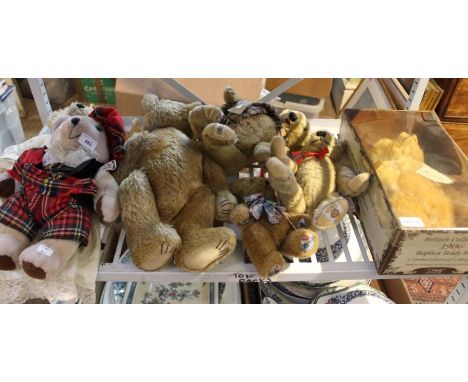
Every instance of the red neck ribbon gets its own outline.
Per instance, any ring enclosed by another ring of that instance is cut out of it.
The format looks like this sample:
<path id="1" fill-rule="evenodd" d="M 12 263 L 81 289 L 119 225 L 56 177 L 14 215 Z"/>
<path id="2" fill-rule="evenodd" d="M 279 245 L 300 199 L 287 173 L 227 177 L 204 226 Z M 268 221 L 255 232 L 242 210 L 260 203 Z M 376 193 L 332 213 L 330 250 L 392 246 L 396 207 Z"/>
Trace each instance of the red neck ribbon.
<path id="1" fill-rule="evenodd" d="M 326 147 L 321 150 L 317 152 L 311 151 L 293 151 L 292 153 L 293 159 L 299 166 L 306 158 L 311 157 L 318 157 L 319 159 L 323 159 L 329 152 L 328 148 Z"/>

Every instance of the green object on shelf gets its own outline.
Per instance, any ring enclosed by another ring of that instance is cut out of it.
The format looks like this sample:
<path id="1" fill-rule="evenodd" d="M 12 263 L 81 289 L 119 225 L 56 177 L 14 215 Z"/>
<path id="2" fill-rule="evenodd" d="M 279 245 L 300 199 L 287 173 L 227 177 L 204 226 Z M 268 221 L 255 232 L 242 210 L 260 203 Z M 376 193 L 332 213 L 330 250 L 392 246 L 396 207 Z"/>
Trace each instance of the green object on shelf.
<path id="1" fill-rule="evenodd" d="M 115 98 L 115 79 L 109 78 L 98 79 L 90 78 L 81 78 L 80 81 L 83 90 L 83 94 L 87 102 L 99 104 L 99 103 L 114 104 L 116 103 Z"/>

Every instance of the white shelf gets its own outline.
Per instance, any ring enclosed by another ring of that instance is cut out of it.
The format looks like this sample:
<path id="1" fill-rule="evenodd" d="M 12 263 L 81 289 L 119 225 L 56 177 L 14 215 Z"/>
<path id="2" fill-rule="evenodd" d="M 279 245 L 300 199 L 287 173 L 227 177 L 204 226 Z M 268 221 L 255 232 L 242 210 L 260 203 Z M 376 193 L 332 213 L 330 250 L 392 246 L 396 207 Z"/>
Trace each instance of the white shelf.
<path id="1" fill-rule="evenodd" d="M 341 224 L 335 229 L 319 232 L 320 238 L 325 245 L 329 261 L 325 262 L 317 262 L 316 256 L 312 258 L 310 262 L 301 262 L 297 261 L 290 263 L 287 269 L 265 281 L 296 281 L 325 282 L 339 280 L 383 279 L 409 277 L 415 278 L 419 275 L 378 275 L 372 257 L 362 233 L 359 222 L 353 214 L 354 206 L 350 199 L 349 228 L 350 237 L 347 243 L 344 231 L 345 227 Z M 123 263 L 119 261 L 124 252 L 123 247 L 125 235 L 125 231 L 121 230 L 116 250 L 112 262 L 105 263 L 100 265 L 96 281 L 152 282 L 220 282 L 259 281 L 259 277 L 253 265 L 245 262 L 242 243 L 239 239 L 235 252 L 228 258 L 209 272 L 197 273 L 183 271 L 173 265 L 168 265 L 159 271 L 145 271 L 140 269 L 132 263 Z M 335 260 L 331 251 L 330 241 L 338 234 L 344 249 Z"/>

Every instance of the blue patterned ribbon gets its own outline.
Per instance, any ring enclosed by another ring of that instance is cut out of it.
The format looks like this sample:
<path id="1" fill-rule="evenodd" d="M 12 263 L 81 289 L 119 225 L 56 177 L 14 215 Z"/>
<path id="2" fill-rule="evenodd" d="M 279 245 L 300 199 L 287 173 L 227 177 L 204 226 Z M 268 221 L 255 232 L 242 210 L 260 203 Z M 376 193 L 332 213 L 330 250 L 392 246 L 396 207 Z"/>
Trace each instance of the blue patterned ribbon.
<path id="1" fill-rule="evenodd" d="M 271 224 L 277 224 L 281 221 L 282 214 L 286 209 L 274 201 L 266 200 L 262 193 L 257 193 L 244 197 L 244 202 L 249 208 L 250 213 L 255 220 L 259 220 L 264 212 L 268 219 Z"/>

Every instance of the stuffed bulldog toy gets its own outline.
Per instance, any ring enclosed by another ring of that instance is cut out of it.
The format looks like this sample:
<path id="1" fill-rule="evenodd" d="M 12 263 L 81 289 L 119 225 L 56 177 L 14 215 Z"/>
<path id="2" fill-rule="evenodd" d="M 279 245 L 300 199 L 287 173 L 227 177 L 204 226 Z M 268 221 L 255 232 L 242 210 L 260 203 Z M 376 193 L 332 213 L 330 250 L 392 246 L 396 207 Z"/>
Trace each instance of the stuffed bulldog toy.
<path id="1" fill-rule="evenodd" d="M 115 169 L 117 161 L 124 156 L 124 128 L 122 120 L 116 109 L 97 107 L 87 115 L 80 113 L 56 116 L 52 129 L 50 144 L 46 147 L 30 149 L 23 152 L 10 171 L 1 175 L 0 182 L 0 197 L 8 197 L 0 207 L 0 270 L 13 270 L 20 266 L 31 277 L 39 279 L 50 279 L 56 276 L 81 246 L 86 246 L 88 242 L 93 206 L 102 222 L 110 223 L 117 219 L 120 211 L 117 195 L 118 186 L 110 172 Z M 39 242 L 31 243 L 39 233 Z"/>

